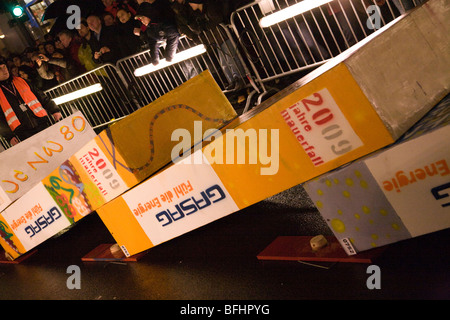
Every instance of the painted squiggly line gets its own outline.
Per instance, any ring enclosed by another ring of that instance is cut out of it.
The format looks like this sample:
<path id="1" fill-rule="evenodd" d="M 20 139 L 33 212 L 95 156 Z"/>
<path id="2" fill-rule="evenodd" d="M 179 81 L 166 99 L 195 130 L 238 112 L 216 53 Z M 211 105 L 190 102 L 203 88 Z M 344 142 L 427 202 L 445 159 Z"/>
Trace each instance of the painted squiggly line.
<path id="1" fill-rule="evenodd" d="M 206 121 L 214 122 L 223 124 L 227 122 L 227 120 L 212 118 L 207 116 L 191 107 L 184 104 L 179 104 L 170 106 L 164 108 L 154 115 L 153 119 L 150 122 L 149 134 L 150 142 L 150 158 L 147 163 L 139 167 L 135 168 L 131 168 L 121 163 L 115 158 L 115 154 L 114 141 L 110 130 L 106 130 L 107 135 L 111 142 L 112 148 L 111 147 L 112 153 L 109 149 L 103 139 L 99 136 L 103 144 L 112 158 L 114 168 L 116 168 L 116 164 L 118 164 L 128 171 L 134 173 L 138 172 L 145 169 L 150 166 L 154 158 L 155 151 L 153 139 L 153 128 L 156 121 L 160 116 L 171 111 L 178 109 L 183 109 L 189 111 L 193 113 L 202 119 Z"/>

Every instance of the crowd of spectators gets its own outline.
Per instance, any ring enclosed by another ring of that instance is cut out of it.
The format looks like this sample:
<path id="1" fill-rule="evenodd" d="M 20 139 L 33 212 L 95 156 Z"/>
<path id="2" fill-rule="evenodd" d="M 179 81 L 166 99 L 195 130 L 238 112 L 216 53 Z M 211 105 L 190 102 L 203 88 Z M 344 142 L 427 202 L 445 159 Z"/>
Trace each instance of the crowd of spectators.
<path id="1" fill-rule="evenodd" d="M 19 76 L 41 90 L 46 90 L 70 79 L 100 66 L 105 63 L 115 64 L 118 60 L 137 53 L 143 50 L 150 49 L 153 64 L 159 64 L 159 54 L 162 50 L 165 59 L 170 61 L 175 54 L 180 36 L 185 35 L 189 40 L 200 41 L 197 35 L 211 26 L 208 21 L 226 22 L 231 7 L 235 8 L 243 2 L 236 0 L 223 1 L 217 0 L 102 0 L 105 11 L 88 14 L 82 17 L 81 22 L 78 28 L 61 30 L 55 34 L 47 33 L 42 40 L 37 41 L 36 46 L 27 48 L 20 54 L 7 54 L 6 59 L 10 72 L 15 76 Z M 219 13 L 224 17 L 209 19 L 208 12 Z M 165 42 L 165 51 L 160 47 Z"/>

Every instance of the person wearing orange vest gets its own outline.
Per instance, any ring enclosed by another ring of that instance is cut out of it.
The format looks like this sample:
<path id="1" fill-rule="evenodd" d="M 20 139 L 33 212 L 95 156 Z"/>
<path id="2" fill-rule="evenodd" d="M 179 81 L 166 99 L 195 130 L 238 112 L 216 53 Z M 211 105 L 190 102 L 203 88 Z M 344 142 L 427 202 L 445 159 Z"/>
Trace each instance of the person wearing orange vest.
<path id="1" fill-rule="evenodd" d="M 11 75 L 3 59 L 0 59 L 0 104 L 1 108 L 0 117 L 0 124 L 3 128 L 2 132 L 5 138 L 10 140 L 10 144 L 14 145 L 24 140 L 41 131 L 51 125 L 49 115 L 53 116 L 54 120 L 59 121 L 62 117 L 59 109 L 53 101 L 28 84 L 25 80 L 19 77 L 15 77 Z M 4 128 L 9 126 L 9 131 Z"/>

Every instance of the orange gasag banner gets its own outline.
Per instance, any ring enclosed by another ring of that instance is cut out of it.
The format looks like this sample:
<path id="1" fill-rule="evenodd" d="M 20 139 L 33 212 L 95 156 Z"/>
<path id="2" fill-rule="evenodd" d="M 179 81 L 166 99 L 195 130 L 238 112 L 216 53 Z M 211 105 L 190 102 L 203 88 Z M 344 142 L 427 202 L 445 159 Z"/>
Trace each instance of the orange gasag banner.
<path id="1" fill-rule="evenodd" d="M 116 123 L 77 149 L 71 156 L 60 162 L 59 166 L 0 214 L 0 244 L 11 257 L 16 258 L 99 208 L 171 162 L 171 151 L 178 142 L 172 139 L 171 132 L 177 129 L 192 135 L 193 139 L 185 140 L 188 150 L 195 142 L 200 142 L 205 131 L 219 129 L 237 116 L 235 111 L 209 72 L 205 71 L 167 94 Z M 194 122 L 201 125 L 194 128 Z"/>
<path id="2" fill-rule="evenodd" d="M 186 157 L 96 210 L 126 255 L 133 255 L 181 235 L 320 175 L 331 171 L 393 143 L 397 139 L 448 93 L 449 74 L 440 61 L 429 61 L 430 55 L 437 55 L 445 61 L 449 58 L 444 51 L 427 45 L 417 48 L 417 43 L 426 43 L 431 40 L 422 32 L 431 28 L 430 21 L 443 21 L 443 13 L 438 10 L 429 10 L 423 6 L 390 25 L 388 29 L 369 38 L 365 42 L 326 64 L 229 124 L 220 131 L 208 132 L 203 138 L 205 146 L 198 145 L 190 152 L 182 152 Z M 423 64 L 433 69 L 433 77 L 423 70 L 414 70 L 412 78 L 408 60 L 395 60 L 405 55 L 409 57 L 410 52 L 402 52 L 409 47 Z M 381 93 L 372 92 L 370 86 L 375 85 L 380 89 L 380 80 L 388 93 L 395 87 L 396 95 L 386 100 Z M 421 97 L 408 105 L 404 105 L 403 96 L 413 92 Z M 174 149 L 173 155 L 186 150 L 181 139 Z M 438 35 L 432 38 L 437 42 L 449 38 L 438 30 Z M 177 131 L 176 135 L 188 140 L 189 134 Z M 427 87 L 426 94 L 417 90 L 420 86 Z M 373 60 L 373 50 L 381 53 Z M 389 82 L 384 78 L 389 75 Z"/>

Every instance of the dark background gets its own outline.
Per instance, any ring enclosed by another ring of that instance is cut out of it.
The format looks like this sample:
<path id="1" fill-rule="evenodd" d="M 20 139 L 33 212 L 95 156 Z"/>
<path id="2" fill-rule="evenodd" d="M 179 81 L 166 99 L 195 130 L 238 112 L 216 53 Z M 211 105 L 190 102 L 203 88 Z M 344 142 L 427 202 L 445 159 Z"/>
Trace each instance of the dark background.
<path id="1" fill-rule="evenodd" d="M 259 203 L 174 239 L 151 249 L 137 262 L 82 262 L 81 258 L 99 245 L 105 243 L 114 243 L 114 240 L 96 213 L 87 216 L 67 232 L 40 245 L 36 253 L 17 265 L 0 265 L 0 300 L 28 299 L 40 300 L 176 300 L 177 306 L 186 301 L 201 306 L 198 301 L 249 300 L 289 301 L 304 300 L 347 300 L 450 299 L 450 291 L 448 243 L 450 233 L 448 229 L 386 246 L 382 254 L 374 263 L 381 268 L 381 289 L 368 289 L 366 285 L 368 264 L 339 262 L 326 269 L 315 267 L 292 261 L 260 261 L 256 256 L 278 236 L 293 235 L 313 236 L 318 234 L 333 235 L 301 186 L 297 186 Z M 66 282 L 70 275 L 66 271 L 71 264 L 81 268 L 81 289 L 67 289 Z M 179 306 L 167 310 L 178 312 Z M 289 306 L 296 309 L 296 304 L 291 302 Z"/>

